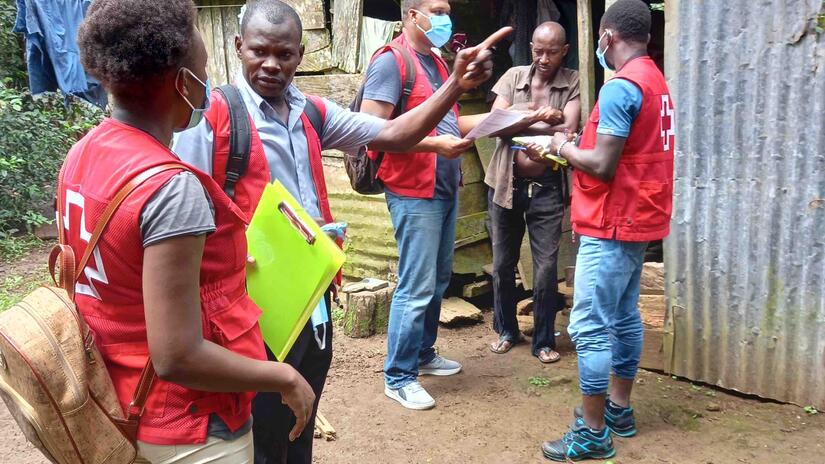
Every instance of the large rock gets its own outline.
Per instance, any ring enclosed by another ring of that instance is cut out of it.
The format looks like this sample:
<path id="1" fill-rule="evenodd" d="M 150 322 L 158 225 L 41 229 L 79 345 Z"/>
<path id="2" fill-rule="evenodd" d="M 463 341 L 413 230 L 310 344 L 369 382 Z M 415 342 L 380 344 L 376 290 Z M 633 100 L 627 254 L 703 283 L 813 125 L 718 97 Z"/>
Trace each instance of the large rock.
<path id="1" fill-rule="evenodd" d="M 478 322 L 483 321 L 483 316 L 480 309 L 468 302 L 460 298 L 451 298 L 443 300 L 439 319 L 442 324 L 449 325 L 464 322 Z"/>

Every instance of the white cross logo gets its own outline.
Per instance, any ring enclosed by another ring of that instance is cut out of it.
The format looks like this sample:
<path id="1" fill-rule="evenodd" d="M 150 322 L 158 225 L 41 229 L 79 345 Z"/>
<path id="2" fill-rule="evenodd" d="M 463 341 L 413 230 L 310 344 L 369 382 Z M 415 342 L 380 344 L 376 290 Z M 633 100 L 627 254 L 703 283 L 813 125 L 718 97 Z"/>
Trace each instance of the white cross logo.
<path id="1" fill-rule="evenodd" d="M 669 95 L 662 95 L 661 98 L 662 103 L 660 115 L 661 116 L 660 123 L 660 133 L 663 140 L 664 151 L 669 151 L 671 146 L 671 137 L 675 137 L 674 122 L 674 112 L 672 107 L 670 104 L 670 99 Z M 665 124 L 665 120 L 667 117 L 667 124 Z"/>
<path id="2" fill-rule="evenodd" d="M 109 283 L 100 253 L 99 248 L 95 247 L 92 256 L 95 266 L 87 265 L 83 271 L 88 281 L 88 285 L 77 282 L 75 289 L 76 293 L 86 295 L 101 300 L 98 292 L 94 285 L 93 279 L 105 284 Z M 88 243 L 91 237 L 91 233 L 86 229 L 85 206 L 85 202 L 84 198 L 80 193 L 67 189 L 66 192 L 66 202 L 64 209 L 63 223 L 66 231 L 70 229 L 70 222 L 69 217 L 70 205 L 75 205 L 81 209 L 80 230 L 80 239 Z"/>

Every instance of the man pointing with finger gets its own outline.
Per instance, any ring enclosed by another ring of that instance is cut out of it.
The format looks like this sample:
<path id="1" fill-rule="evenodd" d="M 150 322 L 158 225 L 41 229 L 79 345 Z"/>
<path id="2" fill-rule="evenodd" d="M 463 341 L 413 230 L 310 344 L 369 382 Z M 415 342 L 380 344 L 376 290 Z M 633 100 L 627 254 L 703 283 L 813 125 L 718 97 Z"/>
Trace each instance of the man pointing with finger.
<path id="1" fill-rule="evenodd" d="M 407 408 L 416 410 L 431 409 L 436 403 L 417 381 L 418 374 L 448 376 L 461 372 L 461 364 L 437 355 L 434 349 L 442 298 L 451 278 L 460 178 L 460 156 L 473 142 L 461 138 L 457 107 L 453 107 L 430 134 L 407 153 L 386 153 L 377 174 L 385 186 L 385 194 L 395 233 L 399 257 L 397 286 L 391 306 L 388 333 L 388 355 L 385 362 L 385 394 Z M 385 118 L 400 114 L 396 121 L 425 102 L 438 90 L 450 86 L 450 93 L 456 96 L 470 87 L 457 88 L 445 62 L 431 49 L 443 46 L 452 35 L 449 2 L 444 0 L 402 0 L 403 34 L 375 57 L 368 68 L 361 111 Z M 506 29 L 495 34 L 481 45 L 461 52 L 456 57 L 454 75 L 468 66 L 466 60 L 473 55 L 479 64 L 481 56 L 489 54 L 488 48 L 507 33 Z M 410 73 L 415 73 L 415 82 L 410 93 L 402 98 L 404 84 Z M 409 61 L 415 65 L 407 70 Z"/>

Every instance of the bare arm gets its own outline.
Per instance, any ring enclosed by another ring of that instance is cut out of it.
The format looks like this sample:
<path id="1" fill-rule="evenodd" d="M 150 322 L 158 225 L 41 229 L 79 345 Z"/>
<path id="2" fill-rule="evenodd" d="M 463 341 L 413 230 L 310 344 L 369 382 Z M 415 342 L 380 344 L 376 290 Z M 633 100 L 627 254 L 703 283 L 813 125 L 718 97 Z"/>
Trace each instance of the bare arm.
<path id="1" fill-rule="evenodd" d="M 575 168 L 604 182 L 611 182 L 614 176 L 627 138 L 601 134 L 597 134 L 596 147 L 591 150 L 583 150 L 570 143 L 565 144 L 560 154 L 564 158 Z M 564 133 L 555 133 L 550 149 L 551 153 L 556 153 L 561 142 L 569 138 Z"/>
<path id="2" fill-rule="evenodd" d="M 556 125 L 552 125 L 542 121 L 535 123 L 522 132 L 526 135 L 551 135 L 557 132 L 562 132 L 567 131 L 570 133 L 574 133 L 578 131 L 579 124 L 581 116 L 581 101 L 578 96 L 572 100 L 568 101 L 562 111 L 564 121 Z"/>
<path id="3" fill-rule="evenodd" d="M 308 384 L 291 366 L 283 363 L 255 360 L 233 352 L 203 338 L 199 283 L 199 275 L 205 240 L 203 236 L 186 236 L 168 239 L 144 249 L 143 291 L 148 342 L 153 364 L 159 378 L 193 389 L 218 392 L 261 391 L 274 391 L 282 393 L 284 400 L 295 413 L 301 430 L 310 417 L 315 396 Z"/>
<path id="4" fill-rule="evenodd" d="M 442 87 L 423 103 L 415 108 L 388 122 L 378 135 L 370 144 L 371 149 L 380 151 L 403 152 L 423 151 L 423 149 L 412 149 L 433 130 L 464 92 L 476 87 L 488 79 L 492 74 L 492 55 L 489 48 L 512 32 L 512 28 L 506 27 L 494 33 L 478 46 L 465 49 L 457 54 L 453 71 Z M 365 99 L 362 103 L 361 111 L 387 119 L 391 117 L 395 106 L 389 103 Z"/>

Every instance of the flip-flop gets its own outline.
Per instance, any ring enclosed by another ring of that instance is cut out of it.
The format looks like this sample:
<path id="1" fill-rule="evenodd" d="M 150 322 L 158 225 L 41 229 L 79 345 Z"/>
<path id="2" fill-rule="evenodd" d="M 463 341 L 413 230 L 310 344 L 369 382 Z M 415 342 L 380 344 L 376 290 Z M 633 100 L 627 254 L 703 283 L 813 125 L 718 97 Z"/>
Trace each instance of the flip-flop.
<path id="1" fill-rule="evenodd" d="M 541 348 L 537 357 L 541 363 L 546 364 L 551 364 L 559 361 L 561 357 L 559 353 L 554 350 L 550 348 Z"/>
<path id="2" fill-rule="evenodd" d="M 516 343 L 512 340 L 504 338 L 499 338 L 498 340 L 490 345 L 490 349 L 493 353 L 500 354 L 504 354 L 508 352 Z"/>

